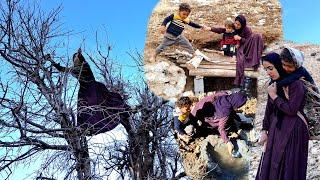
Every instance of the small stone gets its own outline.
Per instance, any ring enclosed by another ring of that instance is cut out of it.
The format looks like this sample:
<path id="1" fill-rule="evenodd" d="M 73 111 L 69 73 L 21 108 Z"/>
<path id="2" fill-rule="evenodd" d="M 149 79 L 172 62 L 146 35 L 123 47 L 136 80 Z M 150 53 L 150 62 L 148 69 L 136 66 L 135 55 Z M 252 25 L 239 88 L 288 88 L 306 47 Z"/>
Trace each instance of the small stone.
<path id="1" fill-rule="evenodd" d="M 311 154 L 315 154 L 313 155 L 319 154 L 319 149 L 314 147 L 311 149 Z"/>
<path id="2" fill-rule="evenodd" d="M 311 56 L 316 56 L 317 54 L 318 53 L 315 52 L 311 53 Z"/>
<path id="3" fill-rule="evenodd" d="M 265 24 L 266 20 L 265 19 L 261 19 L 258 21 L 258 25 L 262 26 L 263 25 Z"/>
<path id="4" fill-rule="evenodd" d="M 316 162 L 315 158 L 313 158 L 309 160 L 308 163 L 310 165 L 315 165 L 316 163 Z"/>
<path id="5" fill-rule="evenodd" d="M 249 149 L 244 140 L 238 140 L 237 143 L 239 147 L 240 152 L 242 153 L 246 153 L 250 150 Z"/>

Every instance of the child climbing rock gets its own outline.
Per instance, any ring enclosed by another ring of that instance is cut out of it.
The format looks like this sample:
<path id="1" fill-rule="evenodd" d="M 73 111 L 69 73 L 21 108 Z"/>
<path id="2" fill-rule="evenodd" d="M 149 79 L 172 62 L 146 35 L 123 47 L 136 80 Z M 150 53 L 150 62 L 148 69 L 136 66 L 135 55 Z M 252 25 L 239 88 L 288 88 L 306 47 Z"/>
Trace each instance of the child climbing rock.
<path id="1" fill-rule="evenodd" d="M 52 64 L 58 71 L 66 73 L 70 73 L 78 79 L 80 85 L 78 93 L 77 108 L 77 124 L 82 130 L 86 131 L 86 135 L 93 135 L 106 132 L 111 130 L 115 128 L 119 123 L 123 121 L 127 121 L 129 117 L 129 107 L 119 93 L 109 91 L 103 83 L 96 81 L 92 71 L 88 63 L 83 56 L 80 48 L 78 52 L 73 55 L 73 60 L 74 66 L 70 68 L 64 67 L 58 64 L 51 60 Z"/>
<path id="2" fill-rule="evenodd" d="M 156 49 L 150 61 L 155 63 L 157 55 L 159 54 L 166 49 L 166 48 L 175 44 L 179 45 L 186 49 L 189 53 L 193 55 L 195 51 L 194 50 L 190 42 L 184 37 L 182 33 L 184 30 L 186 25 L 188 25 L 194 28 L 200 29 L 200 28 L 204 29 L 206 27 L 195 23 L 191 21 L 188 17 L 191 11 L 191 8 L 189 4 L 185 3 L 181 3 L 179 7 L 179 11 L 176 13 L 172 14 L 164 19 L 160 29 L 161 34 L 164 34 L 164 38 L 162 42 Z"/>

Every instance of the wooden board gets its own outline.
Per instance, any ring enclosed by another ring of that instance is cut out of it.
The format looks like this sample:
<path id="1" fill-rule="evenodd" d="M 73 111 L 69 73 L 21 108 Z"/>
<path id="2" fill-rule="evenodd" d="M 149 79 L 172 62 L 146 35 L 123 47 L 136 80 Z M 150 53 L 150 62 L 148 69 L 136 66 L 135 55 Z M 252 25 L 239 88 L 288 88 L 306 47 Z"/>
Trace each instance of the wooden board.
<path id="1" fill-rule="evenodd" d="M 236 70 L 236 66 L 234 65 L 204 65 L 200 64 L 197 69 L 212 70 L 216 69 L 220 70 L 218 69 L 223 70 Z M 189 69 L 190 69 L 192 68 L 188 68 L 188 66 L 184 64 L 180 64 L 180 67 L 185 67 Z M 246 71 L 254 71 L 254 69 L 252 68 L 245 68 Z"/>
<path id="2" fill-rule="evenodd" d="M 225 65 L 235 65 L 236 63 L 235 61 L 227 60 L 223 61 L 217 60 L 210 62 L 209 62 L 205 60 L 204 59 L 201 63 L 201 64 L 208 65 L 217 64 L 222 65 L 220 64 Z M 182 59 L 175 61 L 180 64 L 183 64 L 187 62 L 187 60 L 180 60 Z"/>
<path id="3" fill-rule="evenodd" d="M 215 77 L 234 77 L 236 76 L 236 72 L 235 70 L 223 69 L 207 69 L 197 68 L 199 69 L 195 69 L 189 70 L 189 74 L 190 76 L 194 76 Z M 247 76 L 253 78 L 257 78 L 259 75 L 260 74 L 256 71 L 245 71 L 245 76 Z"/>

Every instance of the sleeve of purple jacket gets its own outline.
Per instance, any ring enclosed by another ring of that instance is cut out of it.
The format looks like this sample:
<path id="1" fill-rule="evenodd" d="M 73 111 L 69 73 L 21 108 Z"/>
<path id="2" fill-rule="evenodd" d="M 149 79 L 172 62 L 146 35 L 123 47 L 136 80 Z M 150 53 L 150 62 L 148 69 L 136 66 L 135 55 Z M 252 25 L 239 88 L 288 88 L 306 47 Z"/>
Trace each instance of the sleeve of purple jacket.
<path id="1" fill-rule="evenodd" d="M 292 116 L 296 115 L 300 108 L 305 98 L 305 89 L 304 85 L 302 81 L 298 80 L 289 85 L 289 100 L 285 100 L 282 98 L 278 96 L 274 101 L 277 107 L 286 114 Z"/>
<path id="2" fill-rule="evenodd" d="M 225 143 L 226 143 L 230 140 L 229 139 L 227 136 L 226 125 L 229 118 L 229 116 L 225 116 L 227 117 L 224 117 L 216 119 L 216 121 L 219 121 L 218 126 L 218 130 L 220 134 L 221 138 L 224 142 Z"/>
<path id="3" fill-rule="evenodd" d="M 213 27 L 212 26 L 211 31 L 216 33 L 221 34 L 226 32 L 226 29 L 224 28 L 217 28 Z"/>
<path id="4" fill-rule="evenodd" d="M 239 36 L 241 37 L 240 43 L 243 44 L 245 43 L 247 39 L 251 37 L 252 33 L 252 31 L 250 27 L 245 27 L 242 32 Z"/>
<path id="5" fill-rule="evenodd" d="M 266 130 L 267 131 L 269 130 L 270 122 L 270 117 L 272 105 L 270 99 L 270 97 L 268 97 L 268 100 L 266 105 L 265 114 L 263 119 L 262 130 Z"/>

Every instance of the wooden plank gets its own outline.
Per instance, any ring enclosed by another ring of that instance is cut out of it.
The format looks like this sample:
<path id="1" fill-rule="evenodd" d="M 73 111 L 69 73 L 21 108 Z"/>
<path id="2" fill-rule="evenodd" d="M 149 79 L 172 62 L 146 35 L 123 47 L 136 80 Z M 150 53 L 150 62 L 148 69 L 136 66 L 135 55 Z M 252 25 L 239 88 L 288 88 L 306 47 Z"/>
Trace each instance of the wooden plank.
<path id="1" fill-rule="evenodd" d="M 189 76 L 196 76 L 213 77 L 234 77 L 236 76 L 236 72 L 235 70 L 219 69 L 205 69 L 197 68 L 199 69 L 195 69 L 189 70 Z M 252 78 L 257 78 L 259 75 L 260 74 L 256 71 L 245 71 L 245 75 Z"/>
<path id="2" fill-rule="evenodd" d="M 237 68 L 233 65 L 226 66 L 222 65 L 199 65 L 198 68 L 205 69 L 227 69 L 234 70 Z M 181 64 L 180 67 L 185 67 L 189 69 L 187 65 L 185 64 Z"/>
<path id="3" fill-rule="evenodd" d="M 203 69 L 210 70 L 214 69 L 229 70 L 236 70 L 236 66 L 234 65 L 200 65 L 199 64 L 198 69 Z M 188 68 L 189 67 L 185 64 L 181 64 L 180 67 L 184 67 L 189 69 L 194 69 L 192 68 Z M 254 69 L 252 68 L 245 68 L 246 71 L 254 71 Z"/>
<path id="4" fill-rule="evenodd" d="M 230 60 L 226 61 L 223 61 L 209 62 L 205 60 L 201 62 L 201 64 L 206 65 L 213 65 L 211 64 L 216 65 L 234 65 L 237 63 L 234 61 L 228 61 Z M 188 61 L 186 60 L 184 60 L 178 59 L 176 62 L 180 64 L 184 64 Z"/>
<path id="5" fill-rule="evenodd" d="M 204 52 L 215 53 L 219 53 L 222 52 L 214 49 L 210 49 L 204 48 L 203 50 Z"/>

